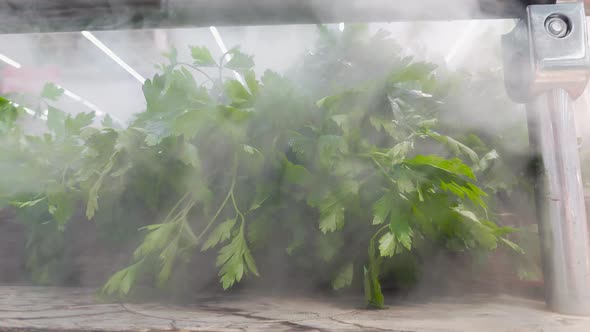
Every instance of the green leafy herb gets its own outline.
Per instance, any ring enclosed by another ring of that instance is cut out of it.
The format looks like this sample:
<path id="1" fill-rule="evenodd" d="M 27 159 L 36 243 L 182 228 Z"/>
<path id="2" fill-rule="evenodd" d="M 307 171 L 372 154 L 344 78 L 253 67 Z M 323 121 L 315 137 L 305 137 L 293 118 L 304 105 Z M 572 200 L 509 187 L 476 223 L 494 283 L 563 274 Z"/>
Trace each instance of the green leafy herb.
<path id="1" fill-rule="evenodd" d="M 63 95 L 64 91 L 64 89 L 59 87 L 56 85 L 52 83 L 46 83 L 43 88 L 41 95 L 44 98 L 54 101 L 58 99 L 59 97 Z"/>
<path id="2" fill-rule="evenodd" d="M 508 237 L 516 229 L 496 224 L 495 192 L 509 187 L 497 173 L 504 156 L 500 149 L 474 136 L 456 134 L 440 114 L 452 91 L 433 65 L 401 56 L 399 47 L 383 32 L 371 35 L 366 27 L 350 25 L 342 32 L 320 27 L 317 47 L 285 75 L 266 70 L 260 78 L 252 56 L 233 48 L 216 61 L 205 46 L 189 47 L 192 63 L 179 63 L 179 51 L 174 49 L 165 55 L 168 60 L 142 87 L 147 107 L 125 128 L 106 115 L 99 126 L 94 113 L 69 114 L 47 103 L 58 99 L 65 91 L 52 83 L 45 86 L 40 104 L 47 110 L 47 132 L 38 135 L 26 132 L 18 120 L 26 113 L 12 101 L 0 97 L 0 205 L 13 205 L 30 231 L 27 266 L 37 282 L 52 283 L 64 263 L 58 258 L 70 244 L 66 227 L 80 219 L 92 220 L 101 238 L 139 244 L 130 255 L 130 266 L 120 269 L 104 284 L 103 293 L 127 297 L 139 282 L 167 290 L 194 255 L 215 255 L 221 287 L 227 290 L 247 277 L 260 276 L 255 257 L 276 257 L 298 271 L 312 271 L 335 290 L 347 287 L 363 287 L 368 306 L 382 309 L 385 304 L 380 281 L 391 273 L 392 262 L 400 264 L 430 252 L 495 250 L 499 244 L 519 254 L 524 250 Z"/>

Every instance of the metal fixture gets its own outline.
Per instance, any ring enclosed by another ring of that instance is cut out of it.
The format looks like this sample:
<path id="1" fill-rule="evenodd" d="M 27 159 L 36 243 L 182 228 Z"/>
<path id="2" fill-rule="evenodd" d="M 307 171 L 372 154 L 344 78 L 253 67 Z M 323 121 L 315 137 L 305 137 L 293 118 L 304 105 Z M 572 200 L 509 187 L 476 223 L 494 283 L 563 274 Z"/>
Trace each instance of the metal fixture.
<path id="1" fill-rule="evenodd" d="M 195 27 L 273 24 L 361 22 L 415 20 L 440 20 L 486 18 L 515 18 L 523 16 L 527 5 L 534 4 L 553 4 L 561 0 L 418 0 L 406 1 L 382 0 L 188 0 L 0 0 L 0 33 L 21 33 L 93 30 L 106 30 L 152 28 Z M 590 0 L 585 1 L 590 7 Z"/>
<path id="2" fill-rule="evenodd" d="M 583 93 L 590 76 L 590 62 L 584 6 L 581 1 L 546 5 L 532 5 L 527 7 L 526 14 L 512 32 L 502 37 L 506 84 L 509 95 L 517 102 L 526 103 L 529 122 L 529 134 L 533 157 L 537 161 L 536 184 L 537 209 L 543 250 L 547 302 L 551 309 L 566 314 L 590 315 L 590 239 L 582 183 L 572 101 Z"/>

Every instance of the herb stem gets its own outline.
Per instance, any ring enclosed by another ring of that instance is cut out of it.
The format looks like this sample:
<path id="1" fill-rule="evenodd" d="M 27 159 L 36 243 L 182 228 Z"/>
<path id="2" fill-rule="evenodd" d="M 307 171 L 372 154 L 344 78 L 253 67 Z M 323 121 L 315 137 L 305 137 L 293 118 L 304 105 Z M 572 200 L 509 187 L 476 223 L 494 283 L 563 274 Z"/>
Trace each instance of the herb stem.
<path id="1" fill-rule="evenodd" d="M 396 185 L 396 181 L 388 174 L 387 173 L 383 167 L 375 158 L 371 156 L 371 159 L 379 169 L 382 174 L 390 181 L 391 181 L 394 186 Z"/>
<path id="2" fill-rule="evenodd" d="M 371 238 L 370 241 L 373 242 L 375 241 L 377 236 L 382 232 L 389 227 L 389 225 L 385 225 L 379 229 Z"/>
<path id="3" fill-rule="evenodd" d="M 207 233 L 210 228 L 214 223 L 228 202 L 231 197 L 233 197 L 233 194 L 236 182 L 237 176 L 237 153 L 234 158 L 234 173 L 232 177 L 232 182 L 227 194 L 223 201 L 214 215 L 200 234 L 196 237 L 195 241 L 195 245 L 197 245 L 205 234 Z"/>
<path id="4" fill-rule="evenodd" d="M 174 207 L 170 210 L 163 223 L 164 223 L 168 222 L 173 214 L 187 197 L 190 195 L 190 191 L 187 191 L 177 202 Z"/>
<path id="5" fill-rule="evenodd" d="M 236 202 L 235 197 L 233 191 L 231 194 L 231 197 L 234 209 L 236 213 L 240 218 L 242 222 L 242 224 L 244 223 L 245 219 L 244 215 L 242 213 L 239 209 Z"/>
<path id="6" fill-rule="evenodd" d="M 205 71 L 198 67 L 187 63 L 180 62 L 176 64 L 178 65 L 185 66 L 193 69 L 197 71 L 207 78 L 208 80 L 209 81 L 213 83 L 214 81 Z"/>
<path id="7" fill-rule="evenodd" d="M 178 216 L 173 219 L 180 224 L 178 228 L 176 239 L 180 238 L 183 230 L 186 230 L 190 238 L 194 241 L 198 242 L 196 236 L 189 225 L 186 217 L 189 212 L 193 208 L 197 201 L 196 199 L 192 198 L 189 202 L 178 215 Z"/>

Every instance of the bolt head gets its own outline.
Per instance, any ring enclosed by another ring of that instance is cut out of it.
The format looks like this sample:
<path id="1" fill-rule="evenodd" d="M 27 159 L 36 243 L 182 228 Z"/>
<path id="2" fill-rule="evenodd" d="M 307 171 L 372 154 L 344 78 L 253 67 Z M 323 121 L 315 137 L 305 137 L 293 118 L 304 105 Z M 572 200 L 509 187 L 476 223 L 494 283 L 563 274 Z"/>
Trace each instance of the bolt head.
<path id="1" fill-rule="evenodd" d="M 568 24 L 566 20 L 561 17 L 557 16 L 558 17 L 551 17 L 547 20 L 545 25 L 547 32 L 553 36 L 558 38 L 562 38 L 566 36 L 568 33 Z"/>
<path id="2" fill-rule="evenodd" d="M 565 22 L 559 20 L 555 20 L 551 22 L 549 27 L 550 27 L 551 32 L 557 34 L 561 33 L 566 27 L 565 24 Z"/>

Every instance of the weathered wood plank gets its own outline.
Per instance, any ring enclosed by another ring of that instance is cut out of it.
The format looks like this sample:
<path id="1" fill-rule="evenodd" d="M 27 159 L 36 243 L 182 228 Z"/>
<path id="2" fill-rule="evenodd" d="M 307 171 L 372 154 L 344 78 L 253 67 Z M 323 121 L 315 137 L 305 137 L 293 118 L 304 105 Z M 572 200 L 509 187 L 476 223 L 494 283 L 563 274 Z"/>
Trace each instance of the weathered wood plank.
<path id="1" fill-rule="evenodd" d="M 357 307 L 359 302 L 344 300 L 337 301 L 320 298 L 288 298 L 253 296 L 226 296 L 195 299 L 194 304 L 182 306 L 151 304 L 100 303 L 95 300 L 94 290 L 84 289 L 30 287 L 5 287 L 0 287 L 0 331 L 207 331 L 229 332 L 234 331 L 391 331 L 452 332 L 470 331 L 487 332 L 517 331 L 522 332 L 544 331 L 562 332 L 590 332 L 590 318 L 565 316 L 546 311 L 542 302 L 508 297 L 476 297 L 440 300 L 424 304 L 407 303 L 394 305 L 385 310 L 369 311 Z"/>

